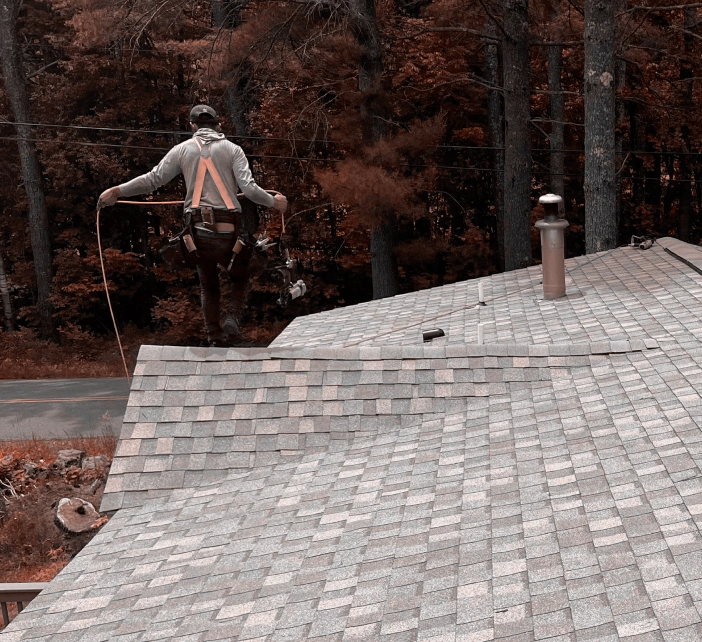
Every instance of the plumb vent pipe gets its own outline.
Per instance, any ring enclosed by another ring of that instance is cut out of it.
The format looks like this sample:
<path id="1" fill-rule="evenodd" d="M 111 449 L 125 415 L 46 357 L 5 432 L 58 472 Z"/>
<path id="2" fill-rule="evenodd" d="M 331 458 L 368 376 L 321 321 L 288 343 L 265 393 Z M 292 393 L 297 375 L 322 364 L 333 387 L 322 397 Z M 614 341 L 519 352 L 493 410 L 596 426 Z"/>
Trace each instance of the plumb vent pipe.
<path id="1" fill-rule="evenodd" d="M 546 194 L 539 199 L 539 203 L 543 205 L 545 215 L 544 219 L 537 221 L 534 225 L 540 230 L 542 253 L 543 291 L 544 299 L 556 299 L 566 295 L 564 256 L 564 230 L 570 225 L 567 221 L 559 218 L 558 211 L 563 198 L 554 194 Z"/>

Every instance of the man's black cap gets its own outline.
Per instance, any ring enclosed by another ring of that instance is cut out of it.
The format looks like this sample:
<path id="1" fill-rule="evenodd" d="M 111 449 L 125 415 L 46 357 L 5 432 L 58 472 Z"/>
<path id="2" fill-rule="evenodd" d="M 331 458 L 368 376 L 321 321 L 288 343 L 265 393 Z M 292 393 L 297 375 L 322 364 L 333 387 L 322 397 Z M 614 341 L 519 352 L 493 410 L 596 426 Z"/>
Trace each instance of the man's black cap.
<path id="1" fill-rule="evenodd" d="M 214 109 L 208 105 L 200 104 L 202 105 L 197 105 L 191 109 L 190 116 L 190 122 L 195 123 L 202 117 L 206 120 L 218 120 L 217 115 Z"/>

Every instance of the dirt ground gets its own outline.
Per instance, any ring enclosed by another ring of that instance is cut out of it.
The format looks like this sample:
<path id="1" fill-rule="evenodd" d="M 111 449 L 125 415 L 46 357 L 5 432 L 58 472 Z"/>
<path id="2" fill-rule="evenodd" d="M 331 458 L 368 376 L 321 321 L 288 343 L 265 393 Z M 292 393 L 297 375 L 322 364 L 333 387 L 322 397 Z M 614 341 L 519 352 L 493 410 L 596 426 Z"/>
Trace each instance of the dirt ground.
<path id="1" fill-rule="evenodd" d="M 76 535 L 65 532 L 55 523 L 56 507 L 61 498 L 79 497 L 99 508 L 105 481 L 116 445 L 116 437 L 104 437 L 49 441 L 39 440 L 0 442 L 0 582 L 16 582 L 49 581 L 98 533 L 99 527 L 87 533 Z M 66 467 L 57 462 L 57 452 L 67 449 L 76 449 L 84 452 L 86 457 L 105 456 L 104 464 L 83 468 L 76 465 Z"/>

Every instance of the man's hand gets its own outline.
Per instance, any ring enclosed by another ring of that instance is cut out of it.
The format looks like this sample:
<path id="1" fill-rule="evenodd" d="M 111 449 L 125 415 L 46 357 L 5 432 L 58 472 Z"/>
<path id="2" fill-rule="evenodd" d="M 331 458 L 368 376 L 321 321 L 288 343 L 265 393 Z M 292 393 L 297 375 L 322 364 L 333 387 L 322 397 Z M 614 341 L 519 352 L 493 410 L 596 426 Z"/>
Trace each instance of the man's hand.
<path id="1" fill-rule="evenodd" d="M 121 195 L 121 193 L 118 186 L 115 186 L 106 190 L 100 195 L 98 203 L 98 209 L 101 209 L 105 207 L 112 206 L 115 204 Z"/>
<path id="2" fill-rule="evenodd" d="M 287 210 L 288 204 L 287 200 L 285 196 L 281 194 L 275 194 L 274 197 L 274 208 L 279 211 L 284 213 Z"/>

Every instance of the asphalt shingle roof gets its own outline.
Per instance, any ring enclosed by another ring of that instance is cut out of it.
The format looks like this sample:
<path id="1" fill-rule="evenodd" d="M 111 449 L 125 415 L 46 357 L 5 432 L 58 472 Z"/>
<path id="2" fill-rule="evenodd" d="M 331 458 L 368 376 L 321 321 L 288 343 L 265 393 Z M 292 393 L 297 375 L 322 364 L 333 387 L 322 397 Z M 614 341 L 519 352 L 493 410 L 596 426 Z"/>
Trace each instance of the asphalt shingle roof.
<path id="1" fill-rule="evenodd" d="M 536 307 L 496 316 L 508 342 L 480 346 L 447 338 L 443 344 L 248 350 L 142 347 L 120 441 L 101 508 L 117 511 L 101 531 L 1 635 L 2 641 L 49 640 L 58 642 L 141 641 L 289 640 L 580 641 L 682 642 L 702 639 L 702 396 L 702 344 L 697 339 L 698 277 L 695 248 L 672 246 L 692 264 L 683 263 L 663 249 L 612 253 L 632 282 L 600 274 L 606 285 L 574 298 L 551 302 L 554 333 L 524 340 L 513 328 L 537 328 L 537 322 L 520 324 Z M 603 331 L 584 314 L 566 323 L 576 302 L 584 300 L 603 320 Z M 337 313 L 364 325 L 380 314 L 380 302 L 366 304 L 367 320 L 345 309 Z M 614 292 L 624 307 L 613 313 L 598 305 Z M 316 320 L 296 321 L 302 339 Z M 531 278 L 526 270 L 513 279 Z"/>
<path id="2" fill-rule="evenodd" d="M 332 441 L 348 441 L 359 433 L 378 433 L 394 429 L 405 418 L 429 413 L 440 414 L 463 411 L 476 399 L 502 393 L 510 382 L 527 384 L 551 377 L 551 367 L 589 365 L 589 355 L 643 350 L 659 345 L 649 339 L 591 344 L 526 346 L 509 345 L 479 346 L 462 345 L 389 347 L 242 350 L 144 346 L 140 353 L 120 439 L 103 497 L 102 510 L 111 510 L 142 503 L 144 497 L 224 479 L 228 471 L 275 463 L 281 455 L 328 447 Z"/>
<path id="3" fill-rule="evenodd" d="M 297 318 L 276 339 L 270 347 L 385 345 L 405 345 L 422 343 L 422 331 L 440 326 L 447 336 L 438 342 L 476 344 L 478 323 L 483 323 L 485 343 L 541 344 L 546 343 L 575 343 L 642 338 L 676 341 L 686 346 L 696 344 L 702 325 L 702 277 L 680 258 L 702 269 L 702 249 L 665 237 L 647 251 L 627 247 L 566 260 L 567 298 L 550 301 L 542 299 L 541 266 L 494 275 L 483 279 L 457 283 Z M 486 306 L 478 306 L 478 284 L 484 282 Z"/>

